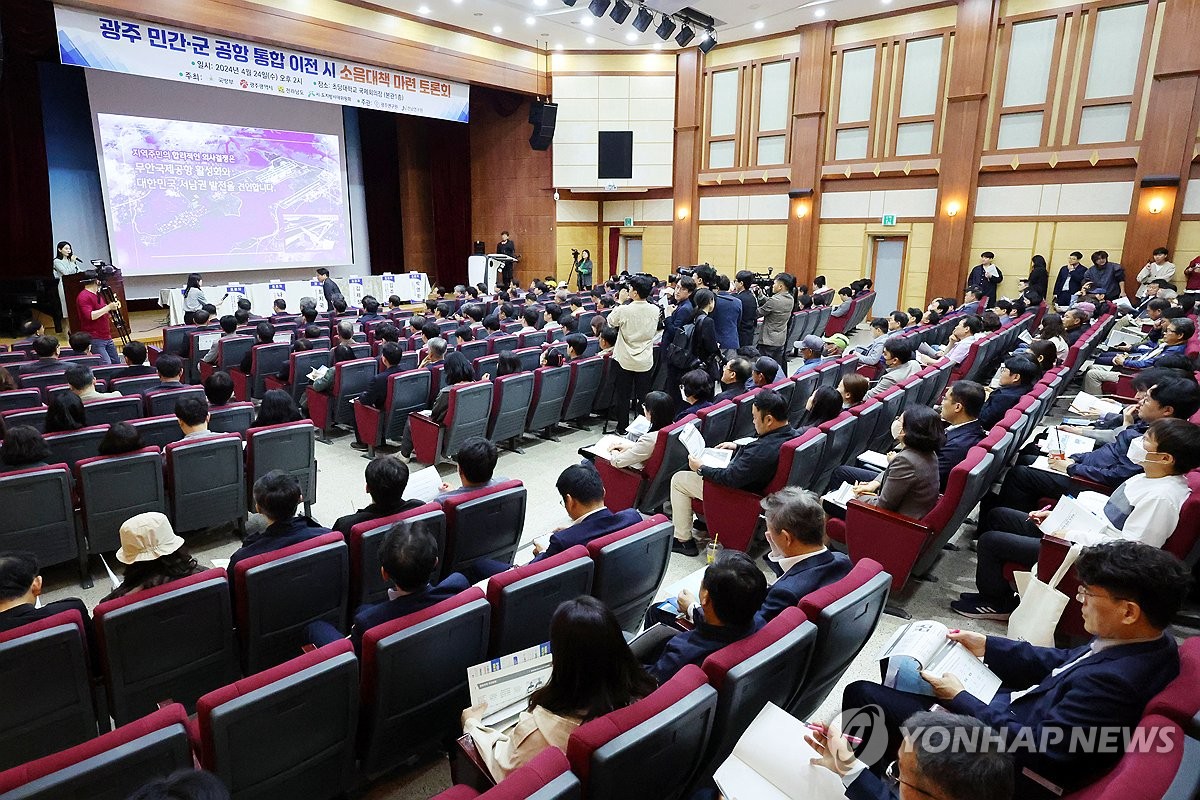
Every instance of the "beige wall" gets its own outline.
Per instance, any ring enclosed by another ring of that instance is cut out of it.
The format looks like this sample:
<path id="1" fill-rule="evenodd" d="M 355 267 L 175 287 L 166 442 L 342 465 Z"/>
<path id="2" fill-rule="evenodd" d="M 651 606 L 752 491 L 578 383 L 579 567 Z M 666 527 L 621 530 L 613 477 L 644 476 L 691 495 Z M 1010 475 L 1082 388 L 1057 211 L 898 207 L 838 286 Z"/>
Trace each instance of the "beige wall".
<path id="1" fill-rule="evenodd" d="M 1121 262 L 1121 252 L 1127 224 L 1123 221 L 1107 221 L 1039 220 L 991 222 L 975 220 L 972 239 L 972 262 L 963 268 L 969 270 L 977 261 L 978 254 L 986 250 L 996 253 L 996 262 L 1004 273 L 1004 279 L 999 288 L 999 295 L 1012 297 L 1020 293 L 1019 280 L 1027 275 L 1032 256 L 1039 253 L 1047 259 L 1052 284 L 1060 266 L 1066 263 L 1068 254 L 1076 250 L 1084 254 L 1084 264 L 1089 263 L 1090 253 L 1096 250 L 1107 250 L 1111 261 Z M 1134 265 L 1125 264 L 1127 269 Z"/>
<path id="2" fill-rule="evenodd" d="M 870 256 L 871 236 L 907 236 L 900 300 L 901 307 L 923 306 L 928 275 L 933 228 L 932 222 L 915 222 L 884 228 L 876 224 L 844 222 L 840 223 L 821 223 L 819 230 L 817 264 L 817 274 L 825 276 L 828 285 L 836 289 L 871 274 Z"/>
<path id="3" fill-rule="evenodd" d="M 778 272 L 783 271 L 786 251 L 787 229 L 786 223 L 710 224 L 701 223 L 699 227 L 698 260 L 712 264 L 720 272 L 732 277 L 738 270 L 747 269 L 765 272 L 769 267 Z"/>

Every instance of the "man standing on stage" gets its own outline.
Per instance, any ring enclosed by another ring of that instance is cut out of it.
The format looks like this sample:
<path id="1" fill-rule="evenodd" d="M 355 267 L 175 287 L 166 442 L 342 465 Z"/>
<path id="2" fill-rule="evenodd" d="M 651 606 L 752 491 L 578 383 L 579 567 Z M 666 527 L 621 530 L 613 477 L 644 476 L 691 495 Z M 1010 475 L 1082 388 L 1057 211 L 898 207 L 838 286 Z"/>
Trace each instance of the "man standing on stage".
<path id="1" fill-rule="evenodd" d="M 500 240 L 496 247 L 495 253 L 505 255 L 514 260 L 504 262 L 502 274 L 502 282 L 507 285 L 511 284 L 513 279 L 514 263 L 516 259 L 515 243 L 509 238 L 509 232 L 506 230 L 501 232 L 500 236 Z"/>
<path id="2" fill-rule="evenodd" d="M 100 358 L 100 365 L 120 364 L 121 362 L 110 331 L 110 313 L 119 309 L 121 305 L 117 302 L 106 303 L 99 295 L 100 287 L 97 273 L 93 269 L 83 273 L 83 287 L 76 299 L 81 331 L 92 336 L 92 352 Z"/>
<path id="3" fill-rule="evenodd" d="M 333 300 L 335 296 L 341 295 L 341 291 L 338 285 L 333 281 L 327 268 L 318 268 L 316 271 L 316 279 L 321 285 L 328 309 L 333 310 Z"/>

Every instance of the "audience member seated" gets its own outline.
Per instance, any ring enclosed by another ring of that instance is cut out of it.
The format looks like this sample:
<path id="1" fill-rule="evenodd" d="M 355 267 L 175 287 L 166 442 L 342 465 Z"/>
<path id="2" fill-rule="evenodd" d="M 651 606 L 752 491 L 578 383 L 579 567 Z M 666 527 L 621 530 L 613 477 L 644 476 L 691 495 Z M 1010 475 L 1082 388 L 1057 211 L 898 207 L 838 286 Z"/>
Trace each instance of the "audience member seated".
<path id="1" fill-rule="evenodd" d="M 86 414 L 83 402 L 77 395 L 71 392 L 65 392 L 56 396 L 50 403 L 45 416 L 45 433 L 51 433 L 76 430 L 86 426 Z"/>
<path id="2" fill-rule="evenodd" d="M 42 335 L 33 340 L 33 352 L 36 357 L 34 362 L 21 368 L 21 375 L 29 375 L 56 372 L 62 371 L 66 364 L 59 360 L 59 351 L 60 345 L 57 339 L 50 336 Z"/>
<path id="3" fill-rule="evenodd" d="M 417 365 L 421 368 L 429 368 L 443 364 L 447 353 L 447 343 L 445 339 L 439 336 L 435 336 L 427 340 L 426 345 L 427 350 L 425 358 Z M 431 323 L 428 327 L 437 328 Z"/>
<path id="4" fill-rule="evenodd" d="M 12 374 L 5 367 L 0 367 L 0 392 L 15 390 L 19 388 Z"/>
<path id="5" fill-rule="evenodd" d="M 205 571 L 189 553 L 182 538 L 175 533 L 168 518 L 160 512 L 145 512 L 132 517 L 120 526 L 121 547 L 116 551 L 115 558 L 125 566 L 122 583 L 103 598 L 102 602 L 161 585 Z"/>
<path id="6" fill-rule="evenodd" d="M 348 540 L 353 527 L 358 524 L 404 512 L 422 506 L 423 500 L 404 500 L 403 494 L 407 486 L 410 474 L 408 465 L 393 455 L 375 457 L 365 468 L 365 488 L 372 501 L 369 505 L 353 513 L 338 518 L 332 528 L 342 533 Z"/>
<path id="7" fill-rule="evenodd" d="M 670 493 L 674 528 L 673 552 L 695 557 L 699 553 L 693 534 L 692 499 L 702 499 L 704 480 L 752 492 L 761 492 L 774 476 L 780 451 L 783 444 L 799 434 L 787 422 L 787 403 L 776 391 L 764 389 L 755 396 L 751 405 L 756 436 L 750 443 L 740 446 L 730 442 L 719 444 L 716 448 L 735 451 L 730 463 L 724 468 L 703 466 L 699 460 L 692 456 L 688 459 L 689 470 L 682 470 L 672 476 Z"/>
<path id="8" fill-rule="evenodd" d="M 121 397 L 121 392 L 100 392 L 96 390 L 94 375 L 90 367 L 80 364 L 70 364 L 65 371 L 64 376 L 73 393 L 85 404 L 96 401 Z"/>
<path id="9" fill-rule="evenodd" d="M 1038 367 L 1033 361 L 1022 355 L 1009 357 L 998 372 L 998 388 L 992 389 L 979 414 L 979 422 L 985 431 L 1000 422 L 1010 409 L 1016 405 L 1024 395 L 1032 389 L 1040 374 Z"/>
<path id="10" fill-rule="evenodd" d="M 168 353 L 164 353 L 158 357 L 155 367 L 160 381 L 157 385 L 146 388 L 141 391 L 142 396 L 151 392 L 180 389 L 185 386 L 182 379 L 184 366 L 183 361 L 179 356 Z"/>
<path id="11" fill-rule="evenodd" d="M 379 547 L 382 577 L 393 585 L 388 591 L 388 601 L 358 606 L 353 617 L 350 636 L 356 652 L 361 651 L 362 634 L 372 628 L 398 618 L 424 610 L 470 587 L 467 578 L 459 573 L 452 573 L 435 586 L 430 580 L 438 565 L 438 546 L 435 537 L 429 532 L 398 524 L 386 533 Z M 320 647 L 343 637 L 333 625 L 325 621 L 315 621 L 307 627 L 308 641 Z"/>
<path id="12" fill-rule="evenodd" d="M 885 371 L 875 384 L 866 394 L 867 399 L 883 393 L 921 371 L 923 365 L 914 358 L 914 349 L 912 343 L 904 337 L 892 336 L 885 343 L 883 350 L 883 356 Z"/>
<path id="13" fill-rule="evenodd" d="M 1086 310 L 1077 307 L 1068 309 L 1062 316 L 1065 341 L 1069 347 L 1075 345 L 1090 325 L 1090 316 Z"/>
<path id="14" fill-rule="evenodd" d="M 842 377 L 837 387 L 837 391 L 841 397 L 843 409 L 850 409 L 863 401 L 870 386 L 869 378 L 853 372 Z"/>
<path id="15" fill-rule="evenodd" d="M 1069 348 L 1066 338 L 1066 332 L 1063 317 L 1058 314 L 1049 313 L 1043 317 L 1038 331 L 1033 339 L 1052 342 L 1055 346 L 1058 358 L 1061 359 L 1065 357 Z"/>
<path id="16" fill-rule="evenodd" d="M 41 432 L 31 426 L 19 425 L 7 428 L 3 441 L 0 445 L 0 462 L 4 467 L 4 471 L 8 472 L 46 466 L 51 454 Z"/>
<path id="17" fill-rule="evenodd" d="M 703 369 L 693 369 L 683 374 L 680 379 L 679 393 L 683 401 L 687 405 L 674 416 L 674 421 L 678 421 L 691 414 L 713 405 L 713 381 L 709 374 Z"/>
<path id="18" fill-rule="evenodd" d="M 273 324 L 263 320 L 256 325 L 255 334 L 256 339 L 255 346 L 262 344 L 270 344 L 274 342 L 275 328 Z M 244 373 L 249 374 L 251 370 L 253 361 L 253 347 L 251 347 L 242 358 L 238 368 Z M 159 362 L 161 365 L 161 356 Z"/>
<path id="19" fill-rule="evenodd" d="M 570 333 L 564 340 L 567 345 L 567 361 L 576 361 L 584 358 L 588 346 L 587 337 L 581 333 Z"/>
<path id="20" fill-rule="evenodd" d="M 143 377 L 155 374 L 155 368 L 145 363 L 148 356 L 148 351 L 144 343 L 135 340 L 123 346 L 122 351 L 123 357 L 126 367 L 117 373 L 110 375 L 110 379 L 134 377 Z"/>
<path id="21" fill-rule="evenodd" d="M 125 454 L 142 449 L 144 445 L 140 431 L 129 423 L 124 421 L 118 421 L 111 424 L 98 445 L 98 454 L 102 456 L 112 456 Z"/>
<path id="22" fill-rule="evenodd" d="M 183 769 L 175 772 L 167 776 L 155 779 L 146 784 L 129 796 L 125 800 L 229 800 L 230 795 L 222 780 L 212 773 L 195 769 Z"/>
<path id="23" fill-rule="evenodd" d="M 937 452 L 945 443 L 946 437 L 939 414 L 926 406 L 913 406 L 905 409 L 892 425 L 892 433 L 898 444 L 898 451 L 891 458 L 882 474 L 867 483 L 852 483 L 855 500 L 914 519 L 920 519 L 932 509 L 939 497 L 938 461 Z M 835 489 L 849 482 L 848 467 L 838 467 L 832 474 L 831 487 Z M 831 504 L 831 514 L 844 519 L 845 509 Z"/>
<path id="24" fill-rule="evenodd" d="M 1032 360 L 1038 371 L 1038 379 L 1058 363 L 1057 351 L 1053 342 L 1042 340 L 1035 340 L 1020 354 Z M 998 386 L 999 375 L 998 372 L 994 381 L 994 386 Z"/>
<path id="25" fill-rule="evenodd" d="M 175 416 L 184 435 L 182 440 L 187 441 L 220 435 L 216 432 L 209 431 L 210 410 L 207 399 L 191 396 L 178 399 L 175 406 Z"/>
<path id="26" fill-rule="evenodd" d="M 1176 641 L 1164 632 L 1186 599 L 1192 580 L 1187 567 L 1172 554 L 1140 543 L 1119 540 L 1086 549 L 1075 563 L 1084 627 L 1094 638 L 1088 645 L 1068 650 L 1034 646 L 1027 643 L 968 631 L 953 631 L 948 636 L 985 662 L 1005 683 L 989 704 L 969 695 L 954 675 L 920 674 L 932 687 L 937 703 L 948 711 L 973 716 L 1006 736 L 1009 743 L 1036 734 L 1036 747 L 1014 748 L 1018 798 L 1043 795 L 1022 777 L 1025 768 L 1069 791 L 1095 780 L 1121 758 L 1121 743 L 1138 722 L 1149 700 L 1180 674 Z M 879 769 L 896 755 L 902 721 L 931 705 L 931 698 L 860 681 L 850 684 L 843 693 L 843 710 L 861 709 L 874 702 L 883 714 L 863 715 L 865 722 L 885 725 L 889 748 L 868 767 Z M 1072 743 L 1092 741 L 1097 733 L 1116 747 L 1078 747 Z"/>
<path id="27" fill-rule="evenodd" d="M 732 400 L 746 391 L 746 384 L 750 381 L 753 370 L 753 365 L 748 359 L 738 356 L 729 360 L 724 364 L 720 382 L 720 393 L 713 397 L 713 404 L 719 403 L 724 400 Z"/>
<path id="28" fill-rule="evenodd" d="M 1134 475 L 1117 487 L 1111 496 L 1091 491 L 1081 492 L 1075 500 L 1097 517 L 1086 524 L 1081 520 L 1078 528 L 1050 531 L 1055 536 L 1085 545 L 1092 545 L 1115 539 L 1126 539 L 1161 548 L 1177 528 L 1182 506 L 1191 493 L 1185 473 L 1200 466 L 1200 426 L 1175 418 L 1163 418 L 1153 423 L 1140 440 L 1142 473 Z M 990 511 L 981 530 L 987 531 L 979 537 L 976 576 L 977 593 L 964 593 L 950 607 L 959 614 L 973 618 L 1006 620 L 1016 607 L 1017 599 L 1004 576 L 1005 564 L 1016 563 L 1028 568 L 1037 562 L 1043 530 L 1040 526 L 1050 514 L 1050 510 L 1026 511 L 996 507 Z"/>
<path id="29" fill-rule="evenodd" d="M 272 470 L 258 479 L 253 486 L 253 496 L 257 512 L 265 518 L 266 528 L 262 532 L 248 534 L 242 547 L 233 553 L 227 571 L 233 577 L 235 565 L 243 559 L 284 548 L 331 532 L 306 516 L 296 514 L 302 499 L 301 487 L 296 477 L 279 470 Z"/>
<path id="30" fill-rule="evenodd" d="M 315 392 L 328 393 L 332 388 L 335 376 L 335 364 L 355 359 L 354 350 L 348 345 L 340 344 L 332 349 L 331 364 L 324 374 L 312 382 L 311 387 Z M 400 349 L 399 345 L 393 341 L 388 343 L 395 344 L 396 350 Z M 404 354 L 401 349 L 400 355 Z"/>
<path id="31" fill-rule="evenodd" d="M 568 466 L 558 477 L 556 485 L 562 504 L 572 521 L 571 525 L 558 529 L 550 536 L 548 545 L 544 547 L 536 540 L 533 545 L 534 561 L 555 555 L 575 545 L 586 545 L 592 540 L 639 523 L 642 518 L 637 510 L 629 509 L 614 513 L 604 505 L 605 492 L 603 483 L 596 469 L 589 463 Z"/>
<path id="32" fill-rule="evenodd" d="M 213 364 L 217 363 L 219 341 L 235 336 L 238 326 L 238 322 L 236 317 L 232 315 L 226 315 L 220 318 L 220 326 L 223 333 L 216 342 L 215 340 L 206 353 L 201 357 L 201 361 L 209 364 Z"/>
<path id="33" fill-rule="evenodd" d="M 1126 369 L 1143 369 L 1154 365 L 1161 357 L 1172 354 L 1185 355 L 1188 342 L 1195 333 L 1196 327 L 1193 321 L 1185 317 L 1170 319 L 1163 331 L 1163 335 L 1158 346 L 1142 355 L 1132 358 L 1124 354 L 1119 354 L 1112 359 L 1112 365 Z M 1093 366 L 1085 373 L 1083 381 L 1083 391 L 1093 395 L 1099 395 L 1105 392 L 1104 384 L 1118 381 L 1120 373 L 1102 366 Z"/>
<path id="34" fill-rule="evenodd" d="M 922 364 L 929 365 L 934 363 L 943 356 L 956 365 L 961 364 L 966 357 L 974 343 L 985 336 L 980 318 L 972 314 L 968 314 L 961 317 L 950 337 L 949 342 L 945 345 L 932 347 L 924 343 L 917 354 L 918 359 Z"/>
<path id="35" fill-rule="evenodd" d="M 561 367 L 564 363 L 564 357 L 561 350 L 548 348 L 543 350 L 540 356 L 539 361 L 541 367 Z"/>
<path id="36" fill-rule="evenodd" d="M 211 408 L 221 407 L 229 403 L 235 388 L 232 379 L 227 372 L 218 369 L 203 381 L 203 390 Z"/>
<path id="37" fill-rule="evenodd" d="M 475 380 L 473 367 L 469 359 L 460 352 L 455 351 L 447 354 L 443 370 L 444 385 L 439 391 L 430 410 L 427 414 L 434 423 L 442 424 L 449 410 L 450 390 L 454 385 L 471 382 Z M 399 457 L 406 462 L 412 457 L 414 447 L 411 429 L 411 421 L 406 419 L 399 450 Z M 356 442 L 351 445 L 357 449 L 361 449 Z M 560 360 L 562 355 L 553 351 Z M 543 358 L 551 351 L 543 352 Z"/>
<path id="38" fill-rule="evenodd" d="M 755 630 L 755 618 L 767 594 L 767 584 L 764 574 L 744 552 L 729 550 L 720 553 L 715 562 L 706 568 L 700 587 L 698 600 L 687 595 L 701 609 L 693 630 L 676 634 L 669 639 L 652 664 L 646 664 L 647 671 L 662 685 L 687 664 L 701 665 L 705 658 L 729 644 L 743 639 Z M 682 593 L 679 606 L 683 610 Z"/>
<path id="39" fill-rule="evenodd" d="M 822 337 L 814 334 L 808 334 L 801 339 L 799 350 L 802 363 L 792 376 L 798 375 L 820 365 L 824 360 L 824 354 L 826 342 Z"/>
<path id="40" fill-rule="evenodd" d="M 757 387 L 765 387 L 775 382 L 781 369 L 780 365 L 772 358 L 765 356 L 760 356 L 754 361 L 750 380 L 746 385 L 746 391 Z"/>
<path id="41" fill-rule="evenodd" d="M 68 338 L 68 343 L 71 350 L 70 355 L 75 356 L 91 355 L 92 336 L 84 331 L 79 331 L 70 334 Z"/>
<path id="42" fill-rule="evenodd" d="M 45 333 L 44 325 L 35 319 L 24 322 L 21 328 L 21 338 L 17 340 L 16 344 L 25 343 L 30 343 Z"/>
<path id="43" fill-rule="evenodd" d="M 300 410 L 290 393 L 281 389 L 274 389 L 265 392 L 257 413 L 251 425 L 254 428 L 299 421 L 303 417 Z"/>
<path id="44" fill-rule="evenodd" d="M 837 730 L 821 727 L 805 737 L 805 741 L 818 752 L 818 757 L 809 761 L 835 773 L 842 779 L 848 800 L 909 800 L 913 798 L 936 798 L 940 800 L 1010 800 L 1014 795 L 1014 770 L 1012 757 L 1004 751 L 994 731 L 978 719 L 960 714 L 921 711 L 911 715 L 903 723 L 903 737 L 896 759 L 886 767 L 885 776 L 892 789 L 857 759 L 847 740 Z"/>
<path id="45" fill-rule="evenodd" d="M 521 713 L 514 726 L 500 731 L 485 726 L 482 721 L 487 704 L 480 704 L 464 710 L 462 718 L 464 732 L 471 735 L 476 748 L 494 779 L 500 781 L 550 745 L 566 752 L 569 736 L 580 724 L 628 705 L 652 693 L 655 687 L 654 679 L 640 666 L 632 653 L 612 612 L 600 601 L 587 595 L 561 603 L 550 624 L 550 642 L 553 655 L 553 668 L 548 682 L 531 695 L 528 710 Z"/>
<path id="46" fill-rule="evenodd" d="M 1101 445 L 1095 450 L 1069 457 L 1047 459 L 1050 471 L 1019 462 L 1007 472 L 997 498 L 985 496 L 981 508 L 981 519 L 986 517 L 989 510 L 997 507 L 1029 512 L 1039 507 L 1043 497 L 1055 498 L 1073 491 L 1072 478 L 1081 478 L 1113 488 L 1141 471 L 1140 456 L 1133 448 L 1133 441 L 1140 438 L 1154 421 L 1169 417 L 1186 420 L 1200 409 L 1200 388 L 1195 381 L 1182 378 L 1166 378 L 1151 387 L 1136 409 L 1138 420 L 1120 432 L 1111 443 Z"/>
<path id="47" fill-rule="evenodd" d="M 640 469 L 653 453 L 660 430 L 673 422 L 673 412 L 675 404 L 671 397 L 664 392 L 655 391 L 647 394 L 643 402 L 642 414 L 650 424 L 650 430 L 640 436 L 636 442 L 623 442 L 613 445 L 607 458 L 608 462 L 614 467 Z"/>
<path id="48" fill-rule="evenodd" d="M 460 488 L 452 488 L 444 482 L 435 500 L 440 503 L 447 498 L 495 485 L 509 479 L 501 476 L 494 477 L 494 472 L 498 459 L 498 449 L 495 443 L 483 437 L 469 437 L 462 445 L 455 457 L 460 484 Z"/>
<path id="49" fill-rule="evenodd" d="M 0 632 L 6 632 L 66 611 L 74 610 L 80 613 L 91 652 L 96 654 L 88 608 L 82 600 L 74 597 L 38 604 L 38 598 L 43 592 L 43 579 L 39 572 L 39 565 L 35 554 L 27 551 L 0 551 Z M 93 658 L 93 664 L 99 663 Z"/>
<path id="50" fill-rule="evenodd" d="M 838 390 L 828 386 L 819 386 L 807 400 L 804 413 L 801 418 L 797 427 L 798 435 L 808 428 L 816 427 L 839 416 L 844 409 L 843 396 Z"/>

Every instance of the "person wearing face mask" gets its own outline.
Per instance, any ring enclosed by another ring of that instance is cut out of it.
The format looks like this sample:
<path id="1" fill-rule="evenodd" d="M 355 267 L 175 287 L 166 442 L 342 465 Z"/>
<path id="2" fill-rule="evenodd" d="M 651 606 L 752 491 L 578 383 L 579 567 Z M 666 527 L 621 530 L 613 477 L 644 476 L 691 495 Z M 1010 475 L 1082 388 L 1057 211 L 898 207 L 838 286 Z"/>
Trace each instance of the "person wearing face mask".
<path id="1" fill-rule="evenodd" d="M 682 408 L 675 416 L 673 421 L 678 421 L 689 415 L 697 412 L 712 405 L 713 387 L 712 379 L 704 369 L 693 369 L 683 374 L 680 380 L 680 396 L 686 407 Z"/>
<path id="2" fill-rule="evenodd" d="M 1160 357 L 1171 354 L 1185 354 L 1188 342 L 1196 332 L 1196 325 L 1189 318 L 1171 318 L 1164 329 L 1159 345 L 1138 358 L 1122 354 L 1112 358 L 1112 366 L 1130 369 L 1143 369 L 1154 365 Z M 1120 373 L 1102 366 L 1093 366 L 1085 374 L 1083 382 L 1083 391 L 1096 396 L 1105 392 L 1102 384 L 1119 380 Z"/>
<path id="3" fill-rule="evenodd" d="M 1111 496 L 1089 491 L 1080 493 L 1075 500 L 1102 520 L 1100 525 L 1085 525 L 1081 522 L 1078 528 L 1054 531 L 1055 536 L 1087 546 L 1119 539 L 1134 541 L 1161 548 L 1178 526 L 1182 506 L 1191 493 L 1185 473 L 1200 466 L 1200 426 L 1180 419 L 1164 418 L 1156 421 L 1130 446 L 1129 455 L 1143 470 L 1118 486 Z M 1030 568 L 1037 561 L 1042 533 L 1040 525 L 1051 513 L 1049 509 L 1027 512 L 997 507 L 986 518 L 986 531 L 978 540 L 977 593 L 965 593 L 950 605 L 955 612 L 970 618 L 1006 620 L 1019 601 L 1004 575 L 1005 565 L 1011 562 Z"/>

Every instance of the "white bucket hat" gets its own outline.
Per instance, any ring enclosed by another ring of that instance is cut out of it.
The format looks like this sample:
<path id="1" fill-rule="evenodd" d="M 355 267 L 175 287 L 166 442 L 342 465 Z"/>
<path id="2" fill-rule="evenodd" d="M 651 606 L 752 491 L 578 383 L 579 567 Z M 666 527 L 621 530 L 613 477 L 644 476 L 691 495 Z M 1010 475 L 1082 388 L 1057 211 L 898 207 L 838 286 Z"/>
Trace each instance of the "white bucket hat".
<path id="1" fill-rule="evenodd" d="M 116 553 L 116 559 L 125 565 L 140 561 L 149 561 L 175 552 L 186 543 L 175 533 L 167 517 L 159 512 L 145 512 L 137 515 L 127 520 L 120 528 L 121 547 Z"/>

